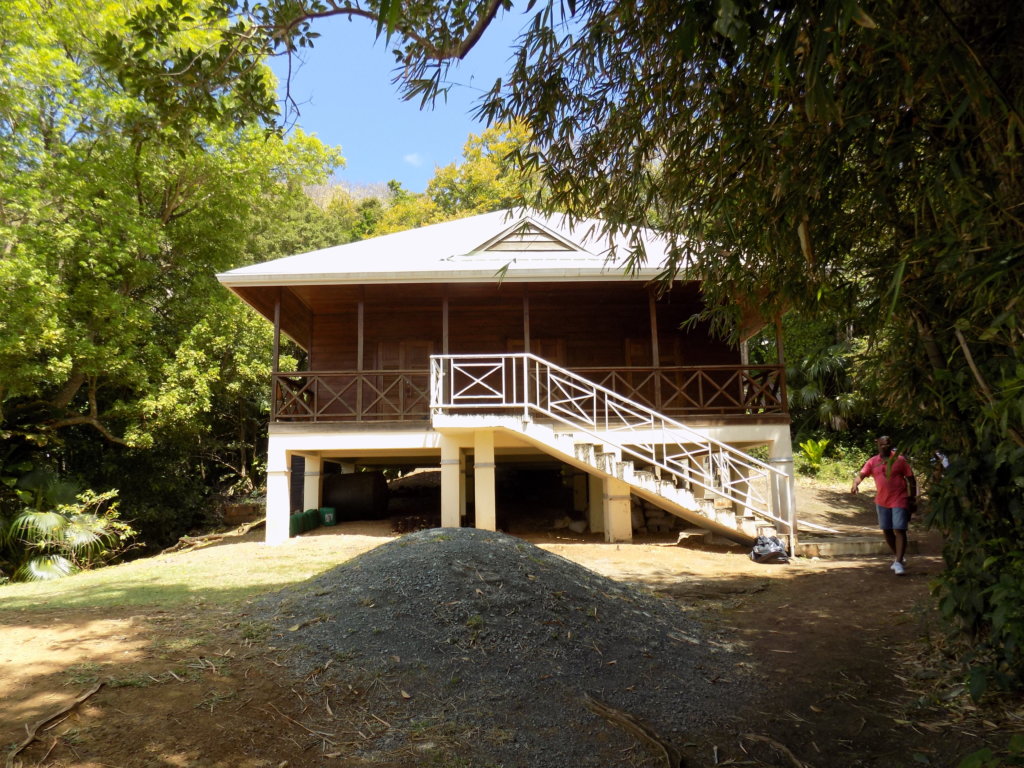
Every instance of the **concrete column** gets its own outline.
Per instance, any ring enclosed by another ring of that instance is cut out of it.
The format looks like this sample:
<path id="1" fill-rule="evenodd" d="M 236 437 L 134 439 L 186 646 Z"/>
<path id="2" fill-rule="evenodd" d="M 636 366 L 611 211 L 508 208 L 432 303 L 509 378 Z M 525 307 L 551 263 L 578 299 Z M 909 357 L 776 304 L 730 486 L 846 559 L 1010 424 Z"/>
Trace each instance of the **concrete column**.
<path id="1" fill-rule="evenodd" d="M 322 460 L 319 455 L 303 454 L 305 462 L 305 469 L 303 487 L 303 509 L 318 508 L 322 507 Z"/>
<path id="2" fill-rule="evenodd" d="M 494 432 L 490 430 L 477 430 L 474 435 L 474 490 L 476 529 L 496 531 L 495 459 L 494 452 Z"/>
<path id="3" fill-rule="evenodd" d="M 441 523 L 442 527 L 460 527 L 465 505 L 465 477 L 463 452 L 457 440 L 450 436 L 442 436 L 440 441 L 441 447 Z"/>
<path id="4" fill-rule="evenodd" d="M 621 480 L 606 478 L 604 482 L 604 495 L 605 503 L 604 527 L 605 541 L 610 542 L 628 542 L 632 540 L 632 527 L 631 502 L 629 486 Z"/>
<path id="5" fill-rule="evenodd" d="M 265 540 L 268 545 L 277 545 L 286 542 L 289 537 L 290 475 L 289 468 L 290 454 L 276 443 L 275 438 L 270 437 L 268 447 L 267 486 Z"/>
<path id="6" fill-rule="evenodd" d="M 587 474 L 588 490 L 588 520 L 590 531 L 596 533 L 605 532 L 606 504 L 604 482 L 602 478 L 598 476 Z"/>
<path id="7" fill-rule="evenodd" d="M 782 427 L 770 444 L 769 459 L 768 463 L 785 474 L 785 478 L 778 478 L 773 473 L 771 487 L 772 511 L 777 516 L 789 522 L 790 550 L 792 552 L 797 543 L 797 514 L 795 500 L 795 480 L 792 444 L 789 427 Z"/>
<path id="8" fill-rule="evenodd" d="M 467 466 L 467 454 L 465 450 L 460 450 L 459 455 L 459 507 L 460 523 L 467 518 L 468 510 L 469 484 Z"/>

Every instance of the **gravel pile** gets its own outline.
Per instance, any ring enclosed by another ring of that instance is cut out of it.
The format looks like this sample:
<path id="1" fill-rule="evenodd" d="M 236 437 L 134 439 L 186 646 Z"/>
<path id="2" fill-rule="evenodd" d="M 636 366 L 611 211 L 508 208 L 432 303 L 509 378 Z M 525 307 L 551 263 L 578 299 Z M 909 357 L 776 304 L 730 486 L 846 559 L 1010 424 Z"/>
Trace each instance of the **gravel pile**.
<path id="1" fill-rule="evenodd" d="M 681 748 L 705 730 L 726 727 L 744 692 L 733 653 L 670 600 L 609 579 L 522 540 L 507 535 L 470 529 L 434 529 L 413 533 L 372 550 L 304 584 L 265 598 L 255 605 L 253 621 L 270 627 L 268 644 L 287 652 L 278 657 L 306 679 L 311 692 L 325 695 L 336 720 L 332 742 L 351 758 L 391 755 L 397 764 L 456 765 L 552 768 L 571 766 L 659 765 L 648 746 L 585 706 L 585 695 L 645 723 L 664 740 Z M 351 726 L 357 712 L 367 724 L 347 740 L 342 720 Z"/>

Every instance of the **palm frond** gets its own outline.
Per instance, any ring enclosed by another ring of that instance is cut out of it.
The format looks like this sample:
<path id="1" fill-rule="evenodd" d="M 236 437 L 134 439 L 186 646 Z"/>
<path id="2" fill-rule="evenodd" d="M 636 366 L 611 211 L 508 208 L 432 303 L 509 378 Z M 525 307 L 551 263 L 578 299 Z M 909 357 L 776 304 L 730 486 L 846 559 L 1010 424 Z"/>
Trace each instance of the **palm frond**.
<path id="1" fill-rule="evenodd" d="M 15 574 L 15 579 L 19 581 L 47 581 L 65 577 L 74 573 L 78 570 L 71 561 L 61 555 L 43 555 L 31 559 L 19 568 Z"/>
<path id="2" fill-rule="evenodd" d="M 93 514 L 84 513 L 69 517 L 67 526 L 63 532 L 62 542 L 67 548 L 76 553 L 89 551 L 101 547 L 104 538 L 110 534 L 109 527 L 105 520 Z"/>
<path id="3" fill-rule="evenodd" d="M 68 526 L 68 518 L 55 511 L 24 510 L 11 524 L 10 536 L 20 538 L 31 545 L 44 546 L 57 543 L 62 539 L 64 529 Z"/>

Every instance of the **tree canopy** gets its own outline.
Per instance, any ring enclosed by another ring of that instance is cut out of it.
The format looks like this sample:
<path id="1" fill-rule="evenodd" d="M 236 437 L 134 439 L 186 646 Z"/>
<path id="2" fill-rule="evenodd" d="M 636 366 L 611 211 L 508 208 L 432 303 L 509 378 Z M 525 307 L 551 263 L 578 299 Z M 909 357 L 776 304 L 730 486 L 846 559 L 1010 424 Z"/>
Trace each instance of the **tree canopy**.
<path id="1" fill-rule="evenodd" d="M 126 92 L 114 76 L 95 61 L 95 41 L 106 33 L 121 34 L 134 3 L 88 2 L 58 5 L 40 0 L 15 0 L 0 5 L 0 283 L 0 544 L 0 571 L 12 538 L 40 536 L 39 525 L 18 525 L 23 509 L 50 514 L 67 501 L 49 502 L 19 485 L 26 473 L 50 470 L 83 487 L 118 488 L 135 521 L 157 520 L 165 512 L 140 503 L 139 487 L 169 507 L 187 497 L 205 467 L 230 466 L 223 476 L 251 476 L 256 463 L 250 443 L 257 432 L 266 382 L 269 330 L 217 285 L 214 273 L 254 258 L 246 246 L 262 223 L 287 206 L 292 187 L 322 180 L 342 160 L 339 152 L 297 132 L 287 140 L 256 125 L 230 127 L 196 114 L 170 131 L 162 127 L 158 110 Z M 180 474 L 186 481 L 160 495 L 151 487 Z M 183 36 L 207 40 L 210 34 L 197 31 Z M 222 415 L 210 417 L 211 402 Z"/>

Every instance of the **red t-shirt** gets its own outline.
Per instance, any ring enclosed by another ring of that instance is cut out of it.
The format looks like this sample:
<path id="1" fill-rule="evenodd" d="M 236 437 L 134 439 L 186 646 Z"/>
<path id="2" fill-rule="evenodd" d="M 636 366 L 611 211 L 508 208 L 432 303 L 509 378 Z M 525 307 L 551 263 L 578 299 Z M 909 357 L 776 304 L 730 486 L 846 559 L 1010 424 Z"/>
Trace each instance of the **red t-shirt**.
<path id="1" fill-rule="evenodd" d="M 860 472 L 861 477 L 871 476 L 874 480 L 876 487 L 875 503 L 880 506 L 892 508 L 906 508 L 909 500 L 906 478 L 914 476 L 909 464 L 901 454 L 889 463 L 891 458 L 883 458 L 878 455 L 873 455 L 864 465 Z"/>

